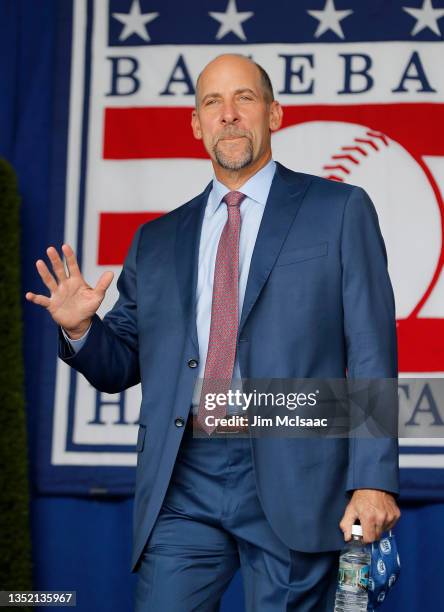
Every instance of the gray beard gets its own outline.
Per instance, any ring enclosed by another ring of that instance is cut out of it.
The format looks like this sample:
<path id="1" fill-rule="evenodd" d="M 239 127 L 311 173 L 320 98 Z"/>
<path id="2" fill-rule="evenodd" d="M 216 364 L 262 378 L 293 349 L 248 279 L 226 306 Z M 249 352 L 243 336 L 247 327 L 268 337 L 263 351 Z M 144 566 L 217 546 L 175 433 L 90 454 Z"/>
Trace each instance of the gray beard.
<path id="1" fill-rule="evenodd" d="M 218 150 L 217 145 L 214 149 L 214 154 L 217 161 L 220 166 L 225 169 L 230 170 L 239 170 L 251 164 L 253 160 L 253 148 L 250 142 L 248 148 L 243 156 L 239 159 L 235 160 L 225 155 Z"/>

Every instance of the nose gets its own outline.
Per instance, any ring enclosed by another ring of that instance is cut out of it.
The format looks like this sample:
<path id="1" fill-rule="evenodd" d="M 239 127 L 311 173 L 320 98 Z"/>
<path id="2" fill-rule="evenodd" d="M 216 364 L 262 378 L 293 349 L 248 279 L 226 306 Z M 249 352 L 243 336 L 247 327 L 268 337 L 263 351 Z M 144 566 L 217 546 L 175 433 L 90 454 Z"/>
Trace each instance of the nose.
<path id="1" fill-rule="evenodd" d="M 236 123 L 239 121 L 239 117 L 236 106 L 233 102 L 229 101 L 225 101 L 222 107 L 221 121 L 224 125 L 229 124 Z"/>

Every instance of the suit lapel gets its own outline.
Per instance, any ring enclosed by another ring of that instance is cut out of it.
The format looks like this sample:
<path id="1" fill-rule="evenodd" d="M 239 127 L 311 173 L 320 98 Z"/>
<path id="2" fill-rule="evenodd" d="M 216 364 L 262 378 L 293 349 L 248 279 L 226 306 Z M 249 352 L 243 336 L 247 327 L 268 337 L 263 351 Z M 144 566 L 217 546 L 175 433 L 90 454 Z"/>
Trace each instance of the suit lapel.
<path id="1" fill-rule="evenodd" d="M 270 273 L 293 221 L 297 214 L 310 181 L 306 175 L 293 173 L 277 163 L 277 167 L 265 208 L 253 253 L 248 278 L 239 328 L 240 333 Z"/>
<path id="2" fill-rule="evenodd" d="M 196 298 L 198 271 L 198 261 L 200 237 L 205 207 L 212 186 L 211 182 L 202 194 L 198 196 L 187 206 L 181 210 L 178 222 L 176 236 L 175 252 L 177 279 L 186 325 L 197 354 L 199 349 L 198 344 L 196 321 Z"/>
<path id="3" fill-rule="evenodd" d="M 277 162 L 277 167 L 263 215 L 252 257 L 239 328 L 240 333 L 268 277 L 301 204 L 310 180 L 307 176 L 290 172 Z M 175 252 L 177 279 L 187 329 L 197 353 L 199 349 L 198 344 L 196 321 L 196 298 L 198 274 L 198 263 L 200 236 L 205 208 L 212 185 L 211 182 L 203 192 L 188 205 L 181 210 L 177 227 Z"/>

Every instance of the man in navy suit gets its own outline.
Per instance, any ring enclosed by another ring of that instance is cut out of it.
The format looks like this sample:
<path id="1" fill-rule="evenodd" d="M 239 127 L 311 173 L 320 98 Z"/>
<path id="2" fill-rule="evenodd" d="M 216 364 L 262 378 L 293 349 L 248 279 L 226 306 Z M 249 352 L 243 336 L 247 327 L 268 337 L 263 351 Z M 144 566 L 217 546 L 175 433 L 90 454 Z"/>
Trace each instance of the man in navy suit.
<path id="1" fill-rule="evenodd" d="M 96 313 L 113 276 L 106 271 L 93 289 L 83 279 L 71 247 L 62 245 L 68 272 L 55 248 L 47 249 L 53 272 L 39 259 L 36 267 L 51 296 L 27 294 L 28 300 L 46 307 L 60 328 L 60 357 L 85 376 L 98 389 L 112 394 L 142 382 L 135 499 L 133 571 L 137 571 L 136 610 L 217 611 L 223 592 L 239 565 L 242 571 L 247 611 L 328 611 L 333 605 L 339 548 L 351 537 L 351 525 L 360 518 L 366 542 L 371 542 L 396 523 L 400 514 L 394 497 L 398 492 L 398 454 L 397 439 L 236 437 L 193 436 L 192 425 L 201 426 L 205 420 L 196 380 L 219 378 L 396 378 L 397 367 L 394 299 L 387 271 L 386 253 L 373 204 L 363 189 L 288 170 L 271 158 L 271 133 L 281 126 L 282 108 L 274 98 L 269 76 L 249 58 L 225 54 L 208 63 L 198 79 L 192 125 L 195 138 L 202 139 L 215 171 L 213 181 L 192 201 L 138 229 L 118 281 L 119 300 L 102 321 Z"/>

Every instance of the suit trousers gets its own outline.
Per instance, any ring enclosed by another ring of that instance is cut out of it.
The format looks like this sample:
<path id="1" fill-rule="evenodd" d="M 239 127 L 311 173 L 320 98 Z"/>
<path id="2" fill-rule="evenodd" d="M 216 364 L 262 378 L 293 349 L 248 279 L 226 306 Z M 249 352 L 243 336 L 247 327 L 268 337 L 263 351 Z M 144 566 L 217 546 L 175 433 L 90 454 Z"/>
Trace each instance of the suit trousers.
<path id="1" fill-rule="evenodd" d="M 138 565 L 135 599 L 135 612 L 214 612 L 219 610 L 221 598 L 236 570 L 240 567 L 244 588 L 246 612 L 329 612 L 333 611 L 339 552 L 305 553 L 289 549 L 273 532 L 263 512 L 257 495 L 249 439 L 244 437 L 208 438 L 194 438 L 189 423 L 186 428 L 168 489 L 161 510 Z"/>

